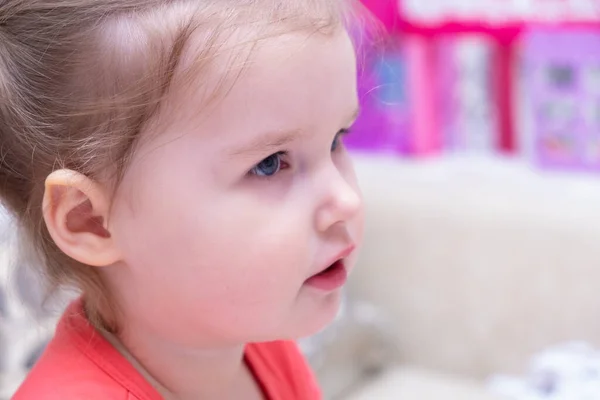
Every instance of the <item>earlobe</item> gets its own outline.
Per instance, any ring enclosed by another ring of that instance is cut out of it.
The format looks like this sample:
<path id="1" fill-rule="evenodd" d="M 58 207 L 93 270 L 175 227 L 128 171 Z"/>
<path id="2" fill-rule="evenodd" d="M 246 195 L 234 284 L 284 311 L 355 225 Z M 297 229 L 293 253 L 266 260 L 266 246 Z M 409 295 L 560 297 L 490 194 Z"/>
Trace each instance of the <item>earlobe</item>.
<path id="1" fill-rule="evenodd" d="M 110 197 L 105 188 L 100 184 L 79 173 L 69 170 L 58 170 L 49 175 L 46 180 L 43 204 L 43 213 L 45 222 L 51 236 L 59 248 L 70 257 L 84 264 L 99 267 L 111 265 L 120 260 L 120 253 L 111 235 L 107 225 L 110 207 Z"/>

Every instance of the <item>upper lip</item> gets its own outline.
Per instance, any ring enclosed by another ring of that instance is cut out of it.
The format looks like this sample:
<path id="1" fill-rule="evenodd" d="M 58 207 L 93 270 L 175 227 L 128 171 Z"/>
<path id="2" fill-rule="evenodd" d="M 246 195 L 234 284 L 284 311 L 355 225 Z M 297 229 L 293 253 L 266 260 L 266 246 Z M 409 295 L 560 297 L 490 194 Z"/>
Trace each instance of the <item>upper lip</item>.
<path id="1" fill-rule="evenodd" d="M 355 244 L 350 244 L 336 255 L 336 256 L 329 259 L 328 263 L 324 265 L 321 269 L 314 274 L 314 275 L 318 274 L 322 272 L 333 265 L 334 263 L 347 257 L 355 250 L 356 246 Z"/>

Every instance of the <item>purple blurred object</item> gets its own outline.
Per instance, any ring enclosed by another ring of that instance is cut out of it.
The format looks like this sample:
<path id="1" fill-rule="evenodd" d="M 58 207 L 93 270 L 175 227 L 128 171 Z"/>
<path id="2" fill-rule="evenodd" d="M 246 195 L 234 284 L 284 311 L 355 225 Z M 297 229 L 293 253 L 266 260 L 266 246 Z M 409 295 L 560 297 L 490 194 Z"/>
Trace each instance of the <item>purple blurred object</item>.
<path id="1" fill-rule="evenodd" d="M 524 37 L 523 52 L 527 76 L 524 81 L 530 100 L 529 106 L 533 122 L 532 145 L 536 163 L 543 168 L 600 171 L 600 31 L 592 29 L 572 29 L 556 27 L 531 29 Z"/>
<path id="2" fill-rule="evenodd" d="M 346 139 L 346 144 L 351 150 L 389 152 L 405 154 L 409 152 L 411 122 L 407 83 L 405 58 L 400 45 L 398 41 L 390 38 L 383 49 L 375 49 L 366 53 L 364 57 L 365 63 L 363 71 L 359 72 L 358 83 L 359 96 L 361 105 L 361 113 L 353 129 L 353 133 Z"/>

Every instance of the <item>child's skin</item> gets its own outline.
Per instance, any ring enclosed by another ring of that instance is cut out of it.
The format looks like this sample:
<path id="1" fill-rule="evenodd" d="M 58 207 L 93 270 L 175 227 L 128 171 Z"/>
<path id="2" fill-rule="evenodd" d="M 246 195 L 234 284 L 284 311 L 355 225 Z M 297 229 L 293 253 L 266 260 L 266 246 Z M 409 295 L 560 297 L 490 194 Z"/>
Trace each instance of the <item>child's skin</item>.
<path id="1" fill-rule="evenodd" d="M 339 308 L 340 290 L 323 291 L 304 282 L 342 256 L 346 270 L 351 270 L 355 262 L 355 248 L 361 244 L 363 228 L 362 203 L 350 158 L 336 135 L 351 126 L 358 112 L 355 55 L 349 36 L 341 28 L 334 34 L 294 33 L 261 41 L 250 57 L 247 66 L 225 97 L 205 107 L 205 90 L 190 86 L 170 93 L 155 122 L 144 134 L 115 197 L 105 185 L 68 170 L 55 171 L 46 181 L 45 218 L 53 239 L 66 254 L 85 264 L 99 267 L 119 308 L 118 321 L 123 330 L 116 336 L 105 334 L 167 399 L 242 399 L 261 398 L 260 391 L 242 361 L 244 343 L 297 338 L 315 333 L 331 321 Z M 226 67 L 229 54 L 223 54 L 202 82 L 216 85 Z M 260 176 L 277 171 L 277 155 L 255 168 L 263 160 L 281 151 L 281 169 L 270 177 Z M 109 221 L 106 233 L 92 222 Z M 194 37 L 186 51 L 194 48 Z"/>

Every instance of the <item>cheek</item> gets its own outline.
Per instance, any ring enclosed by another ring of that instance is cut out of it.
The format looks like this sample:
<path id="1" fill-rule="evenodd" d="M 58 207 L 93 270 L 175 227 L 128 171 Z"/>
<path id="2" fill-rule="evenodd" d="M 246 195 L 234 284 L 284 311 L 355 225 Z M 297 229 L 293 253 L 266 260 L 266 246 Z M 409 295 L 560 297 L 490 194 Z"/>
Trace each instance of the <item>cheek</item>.
<path id="1" fill-rule="evenodd" d="M 229 193 L 218 193 L 207 188 L 195 190 L 188 185 L 186 191 L 174 187 L 160 192 L 140 191 L 145 194 L 134 211 L 123 207 L 116 207 L 115 219 L 119 221 L 118 240 L 122 246 L 126 264 L 136 278 L 136 284 L 144 285 L 149 291 L 158 289 L 170 292 L 174 301 L 193 302 L 200 307 L 204 304 L 209 308 L 214 308 L 214 301 L 235 304 L 252 299 L 255 305 L 283 302 L 298 290 L 306 276 L 307 271 L 312 268 L 309 231 L 303 224 L 299 214 L 266 206 L 250 198 L 241 198 Z"/>
<path id="2" fill-rule="evenodd" d="M 128 218 L 124 218 L 123 233 L 129 232 L 122 240 L 128 272 L 118 285 L 128 315 L 136 315 L 142 325 L 158 333 L 184 342 L 197 340 L 198 331 L 219 340 L 236 340 L 237 335 L 248 335 L 261 339 L 281 330 L 281 324 L 289 320 L 297 306 L 297 297 L 307 276 L 314 267 L 311 237 L 308 231 L 292 213 L 270 209 L 264 210 L 222 200 L 205 205 L 203 200 L 197 202 L 197 207 L 187 209 L 181 200 L 177 200 L 176 206 L 154 208 L 147 202 Z M 169 319 L 170 325 L 159 323 Z M 194 331 L 197 337 L 189 336 Z"/>

